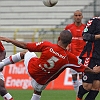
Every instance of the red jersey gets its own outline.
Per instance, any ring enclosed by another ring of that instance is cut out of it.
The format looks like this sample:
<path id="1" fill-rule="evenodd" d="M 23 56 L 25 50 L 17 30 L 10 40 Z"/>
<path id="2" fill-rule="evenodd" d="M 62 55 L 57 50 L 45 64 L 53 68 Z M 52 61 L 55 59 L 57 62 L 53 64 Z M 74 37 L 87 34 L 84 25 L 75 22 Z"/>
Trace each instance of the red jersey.
<path id="1" fill-rule="evenodd" d="M 74 22 L 73 24 L 70 24 L 65 27 L 65 30 L 70 30 L 72 34 L 72 41 L 69 47 L 70 51 L 71 52 L 77 56 L 79 56 L 82 51 L 85 44 L 86 44 L 84 40 L 83 42 L 82 34 L 85 27 L 85 24 L 81 24 L 80 26 L 76 26 Z"/>
<path id="2" fill-rule="evenodd" d="M 83 72 L 85 70 L 85 66 L 84 66 L 81 64 L 79 59 L 73 54 L 64 49 L 58 45 L 56 44 L 52 44 L 51 42 L 45 41 L 44 42 L 32 43 L 27 43 L 27 47 L 30 52 L 41 52 L 41 54 L 40 58 L 31 58 L 28 65 L 28 72 L 30 73 L 31 77 L 33 77 L 38 83 L 44 85 L 42 84 L 46 84 L 52 80 L 53 80 L 58 77 L 61 73 L 61 72 L 68 67 L 73 69 L 79 72 Z"/>
<path id="3" fill-rule="evenodd" d="M 4 51 L 5 49 L 2 43 L 0 41 L 0 52 Z"/>

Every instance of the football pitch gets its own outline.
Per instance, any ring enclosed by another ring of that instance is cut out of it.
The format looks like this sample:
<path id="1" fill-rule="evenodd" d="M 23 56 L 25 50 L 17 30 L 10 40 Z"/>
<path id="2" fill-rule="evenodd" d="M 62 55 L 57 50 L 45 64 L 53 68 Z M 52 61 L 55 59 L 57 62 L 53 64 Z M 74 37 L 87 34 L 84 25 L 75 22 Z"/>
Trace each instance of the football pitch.
<path id="1" fill-rule="evenodd" d="M 42 93 L 42 95 L 41 100 L 75 100 L 76 94 L 75 96 L 75 92 L 72 90 L 44 90 Z M 15 100 L 30 100 L 33 93 L 33 90 L 7 90 L 13 95 L 14 99 Z M 96 100 L 100 100 L 100 95 L 99 93 L 96 99 Z M 4 99 L 0 97 L 0 100 L 2 100 Z"/>

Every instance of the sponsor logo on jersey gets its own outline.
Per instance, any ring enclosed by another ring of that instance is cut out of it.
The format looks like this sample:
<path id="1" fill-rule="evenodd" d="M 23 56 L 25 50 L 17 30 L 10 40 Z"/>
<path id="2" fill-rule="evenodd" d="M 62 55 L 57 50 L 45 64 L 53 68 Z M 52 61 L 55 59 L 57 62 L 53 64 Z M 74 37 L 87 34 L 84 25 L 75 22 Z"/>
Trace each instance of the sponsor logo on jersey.
<path id="1" fill-rule="evenodd" d="M 77 55 L 78 63 L 80 65 L 82 61 Z"/>
<path id="2" fill-rule="evenodd" d="M 62 56 L 64 55 L 57 53 L 59 52 L 54 51 L 53 48 L 50 48 L 50 52 L 51 52 L 56 55 L 63 59 L 67 58 L 65 57 L 67 56 Z"/>
<path id="3" fill-rule="evenodd" d="M 87 32 L 88 30 L 87 26 L 84 30 L 84 32 Z"/>
<path id="4" fill-rule="evenodd" d="M 88 66 L 90 59 L 91 58 L 86 58 L 84 64 L 84 66 Z"/>

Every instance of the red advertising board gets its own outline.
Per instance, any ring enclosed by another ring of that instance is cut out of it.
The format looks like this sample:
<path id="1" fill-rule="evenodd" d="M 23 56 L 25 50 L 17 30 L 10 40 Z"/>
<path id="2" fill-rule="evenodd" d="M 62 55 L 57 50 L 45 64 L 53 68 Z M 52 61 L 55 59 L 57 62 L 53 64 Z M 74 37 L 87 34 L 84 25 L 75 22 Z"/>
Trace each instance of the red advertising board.
<path id="1" fill-rule="evenodd" d="M 5 85 L 7 89 L 32 89 L 31 84 L 31 79 L 28 75 L 25 69 L 25 67 L 23 63 L 24 62 L 19 62 L 15 64 L 11 64 L 5 67 L 3 73 L 4 73 L 5 81 Z M 72 78 L 70 72 L 71 71 L 67 68 L 58 78 L 49 83 L 47 87 L 45 88 L 48 89 L 66 89 L 71 90 L 73 89 L 72 82 Z"/>

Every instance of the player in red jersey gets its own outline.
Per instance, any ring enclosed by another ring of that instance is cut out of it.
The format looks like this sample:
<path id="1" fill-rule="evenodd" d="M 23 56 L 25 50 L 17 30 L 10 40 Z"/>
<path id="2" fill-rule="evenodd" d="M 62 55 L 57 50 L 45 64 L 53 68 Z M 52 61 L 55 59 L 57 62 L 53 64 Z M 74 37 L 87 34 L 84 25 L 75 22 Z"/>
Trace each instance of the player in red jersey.
<path id="1" fill-rule="evenodd" d="M 53 44 L 53 43 L 47 41 L 39 42 L 32 42 L 28 43 L 11 39 L 4 37 L 0 37 L 0 41 L 5 41 L 9 43 L 11 43 L 18 47 L 25 49 L 28 49 L 28 52 L 21 52 L 6 58 L 7 59 L 3 59 L 1 63 L 0 61 L 0 68 L 1 68 L 6 65 L 14 63 L 20 61 L 22 59 L 24 59 L 24 63 L 26 68 L 26 70 L 31 78 L 32 78 L 32 85 L 34 89 L 34 93 L 31 99 L 32 100 L 40 100 L 41 94 L 42 92 L 48 84 L 51 81 L 58 77 L 67 67 L 72 68 L 77 71 L 82 72 L 87 72 L 96 73 L 91 69 L 89 68 L 84 66 L 81 62 L 79 58 L 78 58 L 73 54 L 71 53 L 66 49 L 68 44 L 70 43 L 72 38 L 72 34 L 67 30 L 63 30 L 58 38 L 58 40 L 57 44 Z M 41 52 L 41 54 L 40 58 L 38 58 L 34 52 Z"/>
<path id="2" fill-rule="evenodd" d="M 8 93 L 5 87 L 4 80 L 4 76 L 2 72 L 3 70 L 3 68 L 1 68 L 0 71 L 0 94 L 4 99 L 5 100 L 13 100 L 12 96 Z M 0 41 L 0 61 L 1 61 L 5 58 L 6 54 L 5 48 L 4 47 Z"/>
<path id="3" fill-rule="evenodd" d="M 81 11 L 77 10 L 78 11 L 75 11 L 73 16 L 74 22 L 75 23 L 69 24 L 65 27 L 65 30 L 70 30 L 72 34 L 72 41 L 70 45 L 69 46 L 69 51 L 74 54 L 75 54 L 78 58 L 83 49 L 85 44 L 85 41 L 83 41 L 82 34 L 85 27 L 85 24 L 82 23 L 82 20 L 83 16 Z M 82 85 L 82 72 L 79 72 L 79 73 L 76 71 L 72 69 L 70 69 L 72 76 L 72 80 L 74 88 L 74 89 L 76 92 L 77 94 L 78 92 L 79 86 Z M 79 80 L 78 78 L 79 76 Z"/>

